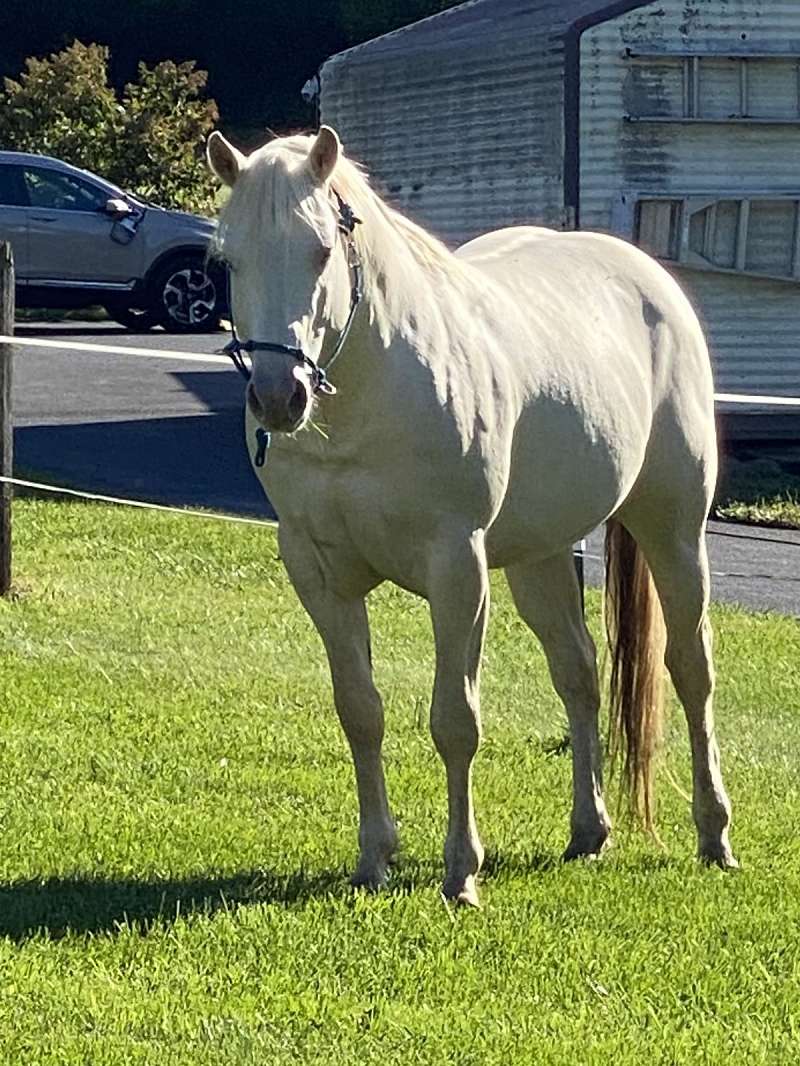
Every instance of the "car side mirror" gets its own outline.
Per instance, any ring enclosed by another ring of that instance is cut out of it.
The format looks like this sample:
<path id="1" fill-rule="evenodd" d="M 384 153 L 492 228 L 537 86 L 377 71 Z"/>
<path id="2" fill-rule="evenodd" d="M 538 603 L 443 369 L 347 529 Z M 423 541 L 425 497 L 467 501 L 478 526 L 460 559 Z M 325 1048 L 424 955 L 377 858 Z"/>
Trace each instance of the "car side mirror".
<path id="1" fill-rule="evenodd" d="M 122 217 L 131 213 L 131 207 L 126 201 L 120 198 L 109 198 L 105 205 L 104 212 L 117 218 Z"/>

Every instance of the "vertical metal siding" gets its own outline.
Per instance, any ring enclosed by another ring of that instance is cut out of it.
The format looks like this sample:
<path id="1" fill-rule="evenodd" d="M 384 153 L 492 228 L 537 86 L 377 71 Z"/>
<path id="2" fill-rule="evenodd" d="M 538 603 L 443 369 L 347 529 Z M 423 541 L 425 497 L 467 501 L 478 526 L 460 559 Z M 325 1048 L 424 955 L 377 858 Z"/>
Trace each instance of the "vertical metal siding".
<path id="1" fill-rule="evenodd" d="M 349 153 L 364 162 L 389 200 L 453 245 L 487 230 L 521 222 L 559 226 L 563 223 L 564 95 L 564 38 L 570 23 L 605 6 L 600 0 L 477 0 L 331 58 L 321 71 L 323 120 L 339 129 Z M 800 53 L 800 1 L 786 0 L 658 0 L 585 31 L 581 44 L 581 226 L 629 234 L 633 213 L 623 194 L 682 197 L 694 194 L 730 199 L 717 207 L 718 232 L 705 242 L 719 266 L 734 266 L 737 199 L 750 192 L 800 196 L 800 125 L 725 124 L 739 105 L 740 63 L 723 57 L 731 53 Z M 707 324 L 720 390 L 800 393 L 800 293 L 793 283 L 684 270 L 678 272 Z M 747 64 L 748 113 L 753 117 L 800 118 L 798 67 L 791 61 L 754 59 Z M 786 237 L 791 207 L 776 199 L 751 204 L 751 222 L 760 239 L 749 248 L 745 268 L 783 274 L 787 268 Z M 679 119 L 690 90 L 679 58 L 631 59 L 627 50 L 715 53 L 720 57 L 703 68 L 698 114 L 714 123 L 624 122 L 624 114 Z M 692 244 L 701 243 L 702 218 L 692 220 Z"/>
<path id="2" fill-rule="evenodd" d="M 553 0 L 473 5 L 462 19 L 439 16 L 393 37 L 377 41 L 336 56 L 322 68 L 322 119 L 339 131 L 350 155 L 364 163 L 390 201 L 453 246 L 488 230 L 521 223 L 561 225 L 563 208 L 562 77 L 562 35 L 550 29 L 560 5 Z"/>
<path id="3" fill-rule="evenodd" d="M 738 94 L 738 64 L 721 57 L 743 52 L 783 54 L 800 50 L 800 4 L 793 0 L 696 0 L 690 6 L 681 0 L 661 0 L 586 31 L 581 43 L 581 217 L 583 229 L 619 229 L 617 220 L 633 213 L 619 210 L 621 195 L 650 194 L 683 196 L 691 193 L 738 197 L 755 192 L 800 196 L 800 125 L 726 123 Z M 719 390 L 800 394 L 800 288 L 795 284 L 687 270 L 676 271 L 707 325 Z M 748 64 L 749 114 L 761 117 L 800 118 L 797 65 L 791 60 L 754 60 Z M 624 121 L 624 114 L 679 116 L 683 110 L 675 75 L 681 61 L 627 58 L 626 49 L 638 52 L 716 52 L 721 58 L 702 68 L 699 115 L 724 121 L 705 123 Z M 758 240 L 748 246 L 747 270 L 786 272 L 787 229 L 791 224 L 791 207 L 777 200 L 753 203 L 750 225 Z"/>

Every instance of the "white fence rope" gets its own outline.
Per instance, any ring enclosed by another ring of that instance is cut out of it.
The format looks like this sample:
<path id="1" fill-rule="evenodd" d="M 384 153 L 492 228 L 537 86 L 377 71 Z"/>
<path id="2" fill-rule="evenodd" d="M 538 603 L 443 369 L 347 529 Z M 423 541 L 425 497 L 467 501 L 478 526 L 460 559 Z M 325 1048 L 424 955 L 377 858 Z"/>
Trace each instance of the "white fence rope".
<path id="1" fill-rule="evenodd" d="M 0 476 L 0 483 L 92 501 L 176 514 L 189 517 L 276 528 L 277 521 L 251 518 L 218 512 L 190 509 L 88 492 L 12 477 Z M 12 344 L 17 346 L 63 349 L 94 353 L 108 353 L 169 360 L 211 363 L 228 366 L 229 359 L 221 354 L 195 353 L 164 349 L 145 349 L 137 347 L 86 343 L 9 335 L 0 335 L 0 344 Z M 757 394 L 735 394 L 722 393 L 714 395 L 717 402 L 755 406 L 800 407 L 800 397 L 764 396 Z M 602 557 L 586 552 L 583 542 L 579 549 L 573 551 L 573 556 L 593 561 L 603 562 Z M 731 577 L 747 579 L 750 575 L 712 571 L 712 576 L 720 578 Z M 749 537 L 745 535 L 737 539 L 783 543 L 779 541 L 758 537 Z M 771 575 L 752 575 L 765 579 Z"/>
<path id="2" fill-rule="evenodd" d="M 768 396 L 763 396 L 759 394 L 738 394 L 716 393 L 714 397 L 716 402 L 722 403 L 773 406 L 800 407 L 800 397 Z"/>
<path id="3" fill-rule="evenodd" d="M 136 347 L 86 343 L 63 340 L 50 340 L 39 338 L 31 338 L 12 335 L 0 335 L 0 343 L 12 344 L 19 347 L 52 348 L 97 353 L 105 353 L 129 355 L 161 359 L 216 363 L 222 365 L 231 365 L 228 357 L 219 354 L 203 353 L 189 353 L 176 350 L 160 349 L 148 349 Z"/>
<path id="4" fill-rule="evenodd" d="M 148 502 L 85 492 L 22 479 L 0 476 L 0 484 L 7 484 L 29 488 L 58 495 L 65 495 L 94 502 L 100 502 L 171 513 L 189 517 L 274 528 L 278 526 L 277 521 L 256 519 L 216 512 L 208 512 L 157 504 Z M 737 572 L 723 572 L 711 570 L 709 575 L 718 579 L 729 579 L 792 582 L 800 582 L 800 578 L 777 578 L 773 575 L 760 573 L 756 574 L 748 574 Z M 573 549 L 573 557 L 604 564 L 605 558 L 585 550 L 585 542 L 581 542 L 581 546 Z M 740 536 L 736 538 L 765 543 L 786 543 L 772 539 Z"/>
<path id="5" fill-rule="evenodd" d="M 214 363 L 221 365 L 229 365 L 229 359 L 225 355 L 208 353 L 194 353 L 165 349 L 147 349 L 137 347 L 88 343 L 63 340 L 52 340 L 15 335 L 0 335 L 0 344 L 11 344 L 21 347 L 32 347 L 61 349 L 95 353 L 106 353 L 137 356 L 148 358 Z M 769 396 L 756 394 L 717 393 L 714 400 L 719 403 L 755 406 L 800 407 L 800 397 L 784 396 Z"/>
<path id="6" fill-rule="evenodd" d="M 7 484 L 60 495 L 64 495 L 92 501 L 108 503 L 177 514 L 184 516 L 277 528 L 277 522 L 273 520 L 251 518 L 213 511 L 205 511 L 166 505 L 151 502 L 98 494 L 12 477 L 0 476 L 0 484 Z"/>

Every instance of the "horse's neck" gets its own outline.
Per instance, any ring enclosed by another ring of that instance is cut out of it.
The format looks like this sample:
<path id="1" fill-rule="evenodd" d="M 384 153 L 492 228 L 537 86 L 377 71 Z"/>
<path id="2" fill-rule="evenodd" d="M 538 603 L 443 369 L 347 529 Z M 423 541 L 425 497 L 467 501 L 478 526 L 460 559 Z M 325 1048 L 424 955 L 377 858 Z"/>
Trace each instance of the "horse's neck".
<path id="1" fill-rule="evenodd" d="M 311 428 L 290 443 L 317 457 L 360 453 L 391 436 L 400 439 L 418 432 L 420 406 L 429 406 L 431 389 L 446 389 L 447 363 L 455 330 L 470 311 L 470 298 L 478 299 L 479 293 L 465 293 L 462 272 L 454 263 L 451 282 L 447 259 L 436 249 L 428 256 L 424 241 L 405 243 L 405 233 L 384 233 L 379 247 L 370 245 L 370 215 L 366 215 L 361 233 L 364 294 L 349 336 L 330 373 L 338 394 L 324 400 L 313 418 L 321 433 Z"/>
<path id="2" fill-rule="evenodd" d="M 373 330 L 373 344 L 388 347 L 399 338 L 407 338 L 422 357 L 428 359 L 441 347 L 445 334 L 449 333 L 480 295 L 472 277 L 465 272 L 463 264 L 420 230 L 402 221 L 385 217 L 378 211 L 377 241 L 369 247 L 365 257 L 365 297 Z"/>

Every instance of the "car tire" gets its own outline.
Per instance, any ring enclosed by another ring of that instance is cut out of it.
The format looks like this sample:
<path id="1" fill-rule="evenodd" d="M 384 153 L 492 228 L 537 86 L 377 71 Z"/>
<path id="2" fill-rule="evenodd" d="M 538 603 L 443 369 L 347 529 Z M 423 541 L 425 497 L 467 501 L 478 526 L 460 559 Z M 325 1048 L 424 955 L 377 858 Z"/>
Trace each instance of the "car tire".
<path id="1" fill-rule="evenodd" d="M 111 319 L 132 332 L 146 332 L 158 323 L 158 317 L 151 308 L 145 309 L 124 307 L 119 305 L 106 305 L 105 310 Z"/>
<path id="2" fill-rule="evenodd" d="M 224 304 L 224 283 L 220 273 L 207 263 L 202 254 L 184 254 L 171 259 L 156 270 L 151 281 L 149 310 L 157 321 L 169 332 L 185 333 L 214 331 L 218 328 Z"/>

